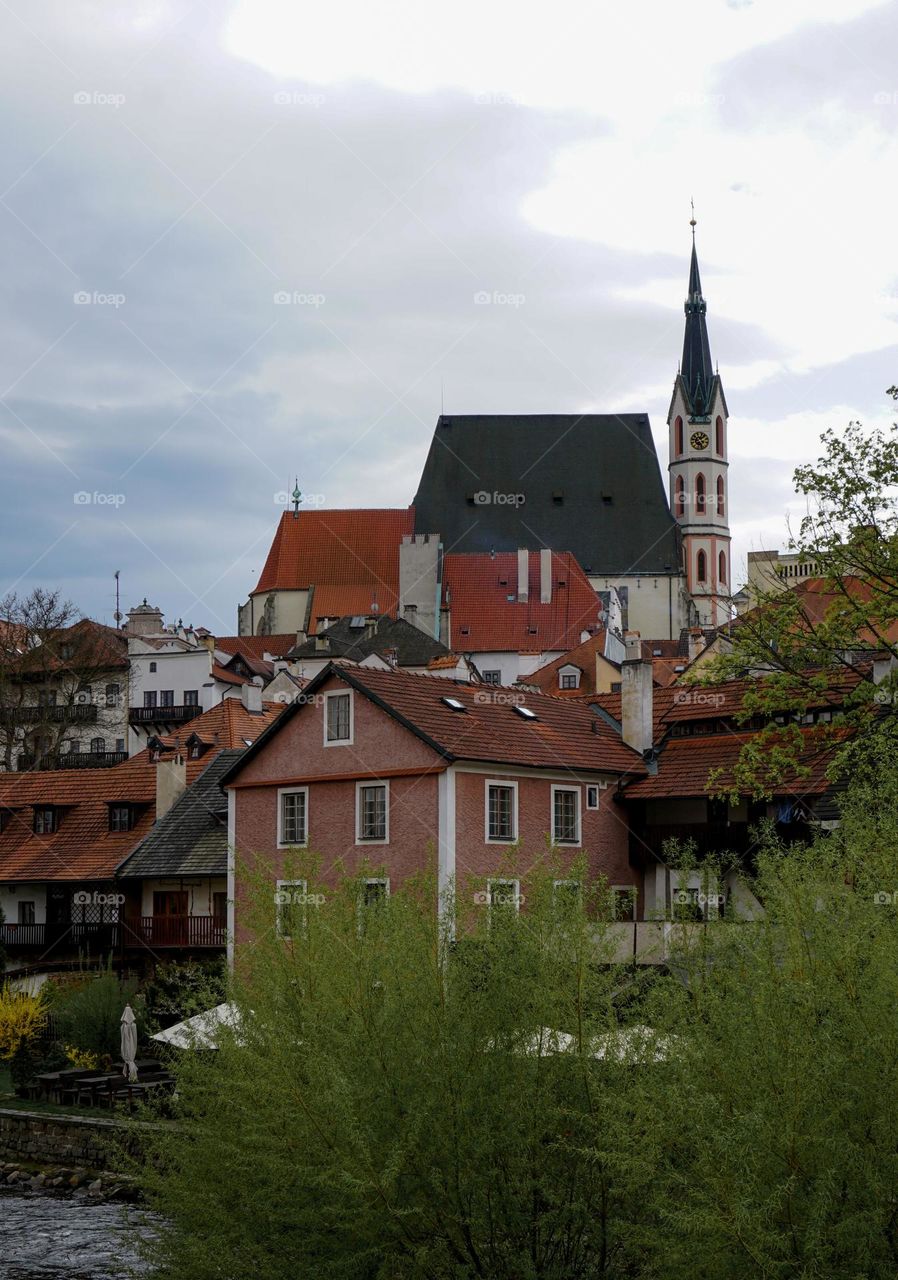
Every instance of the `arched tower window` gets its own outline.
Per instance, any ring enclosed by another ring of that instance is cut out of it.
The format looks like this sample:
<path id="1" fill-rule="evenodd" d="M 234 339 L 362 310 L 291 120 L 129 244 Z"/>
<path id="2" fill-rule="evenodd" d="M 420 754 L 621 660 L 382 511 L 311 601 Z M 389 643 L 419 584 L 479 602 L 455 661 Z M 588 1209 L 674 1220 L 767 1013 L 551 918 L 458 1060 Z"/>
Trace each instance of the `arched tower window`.
<path id="1" fill-rule="evenodd" d="M 719 582 L 722 584 L 726 584 L 727 578 L 726 559 L 725 552 L 721 551 L 719 554 L 718 575 Z"/>
<path id="2" fill-rule="evenodd" d="M 682 518 L 685 513 L 685 482 L 683 476 L 677 476 L 675 483 L 675 514 L 677 518 Z"/>
<path id="3" fill-rule="evenodd" d="M 706 504 L 706 484 L 704 475 L 700 472 L 696 478 L 696 509 L 698 513 L 704 513 Z"/>
<path id="4" fill-rule="evenodd" d="M 725 518 L 724 480 L 722 475 L 717 477 L 717 513 L 721 518 Z"/>
<path id="5" fill-rule="evenodd" d="M 679 457 L 683 454 L 684 448 L 683 421 L 681 416 L 677 416 L 675 423 L 675 455 Z"/>
<path id="6" fill-rule="evenodd" d="M 722 417 L 718 415 L 716 419 L 715 430 L 715 442 L 716 452 L 719 456 L 723 456 L 724 452 L 724 430 Z"/>
<path id="7" fill-rule="evenodd" d="M 699 550 L 697 556 L 697 581 L 703 583 L 707 581 L 707 560 L 705 550 Z"/>

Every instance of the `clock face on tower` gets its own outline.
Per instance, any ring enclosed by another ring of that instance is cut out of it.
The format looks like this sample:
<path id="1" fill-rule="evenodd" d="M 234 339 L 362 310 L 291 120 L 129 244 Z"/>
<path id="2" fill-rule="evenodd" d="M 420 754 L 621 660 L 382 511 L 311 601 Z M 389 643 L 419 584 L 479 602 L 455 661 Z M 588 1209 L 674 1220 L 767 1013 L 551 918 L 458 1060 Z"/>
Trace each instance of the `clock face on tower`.
<path id="1" fill-rule="evenodd" d="M 694 431 L 690 437 L 690 444 L 693 450 L 703 450 L 707 448 L 709 443 L 709 436 L 704 431 Z"/>

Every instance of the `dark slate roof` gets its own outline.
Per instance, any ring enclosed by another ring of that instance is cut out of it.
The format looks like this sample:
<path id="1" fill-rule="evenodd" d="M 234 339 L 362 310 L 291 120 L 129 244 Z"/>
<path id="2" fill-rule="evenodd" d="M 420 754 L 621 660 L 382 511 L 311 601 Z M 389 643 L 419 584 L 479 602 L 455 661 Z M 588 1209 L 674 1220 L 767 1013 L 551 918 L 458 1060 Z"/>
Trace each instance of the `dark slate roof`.
<path id="1" fill-rule="evenodd" d="M 353 625 L 353 617 L 342 617 L 317 636 L 327 640 L 327 649 L 318 647 L 314 638 L 294 647 L 288 656 L 292 659 L 307 658 L 346 658 L 358 662 L 372 654 L 385 655 L 388 650 L 396 649 L 398 666 L 427 666 L 433 658 L 448 656 L 451 652 L 446 646 L 406 620 L 379 615 L 372 624 L 373 632 L 369 636 L 365 618 L 359 620 L 361 625 Z"/>
<path id="2" fill-rule="evenodd" d="M 677 525 L 669 509 L 648 418 L 645 414 L 487 415 L 440 416 L 414 501 L 416 533 L 438 533 L 447 552 L 485 553 L 549 547 L 558 552 L 570 551 L 587 573 L 621 575 L 630 572 L 677 572 L 681 560 Z M 523 495 L 523 503 L 496 502 L 493 495 Z"/>
<path id="3" fill-rule="evenodd" d="M 702 293 L 696 247 L 693 241 L 688 293 L 684 308 L 686 317 L 681 373 L 686 398 L 692 417 L 702 417 L 710 413 L 715 375 L 711 355 L 706 320 L 706 304 Z"/>
<path id="4" fill-rule="evenodd" d="M 159 820 L 117 872 L 119 878 L 193 876 L 224 876 L 227 872 L 227 796 L 219 784 L 224 773 L 243 753 L 242 749 L 220 751 L 193 784 L 186 789 L 168 812 Z"/>

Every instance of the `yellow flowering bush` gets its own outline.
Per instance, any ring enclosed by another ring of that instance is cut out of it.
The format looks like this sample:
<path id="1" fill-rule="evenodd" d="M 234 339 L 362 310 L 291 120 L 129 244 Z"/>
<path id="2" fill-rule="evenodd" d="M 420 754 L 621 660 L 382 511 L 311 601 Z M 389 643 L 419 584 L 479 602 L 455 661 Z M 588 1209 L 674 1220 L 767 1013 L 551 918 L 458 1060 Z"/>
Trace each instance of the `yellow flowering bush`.
<path id="1" fill-rule="evenodd" d="M 36 1040 L 47 1022 L 47 1010 L 45 998 L 41 992 L 31 995 L 15 991 L 7 982 L 0 990 L 0 1060 L 11 1061 L 21 1048 Z"/>
<path id="2" fill-rule="evenodd" d="M 100 1064 L 99 1054 L 79 1049 L 77 1046 L 65 1044 L 64 1049 L 67 1058 L 73 1067 L 88 1070 L 97 1069 Z"/>

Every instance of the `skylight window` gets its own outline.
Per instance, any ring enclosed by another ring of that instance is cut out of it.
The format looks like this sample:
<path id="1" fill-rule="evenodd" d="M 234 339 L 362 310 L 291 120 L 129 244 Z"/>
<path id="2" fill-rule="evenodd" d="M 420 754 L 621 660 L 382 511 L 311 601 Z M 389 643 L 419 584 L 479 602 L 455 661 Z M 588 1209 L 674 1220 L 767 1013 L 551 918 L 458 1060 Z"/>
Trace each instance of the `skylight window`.
<path id="1" fill-rule="evenodd" d="M 511 709 L 522 718 L 526 720 L 537 720 L 538 718 L 537 713 L 525 706 L 521 705 L 516 705 Z"/>
<path id="2" fill-rule="evenodd" d="M 464 704 L 458 699 L 448 696 L 443 696 L 440 700 L 447 706 L 454 711 L 459 712 L 464 712 L 466 709 Z"/>

